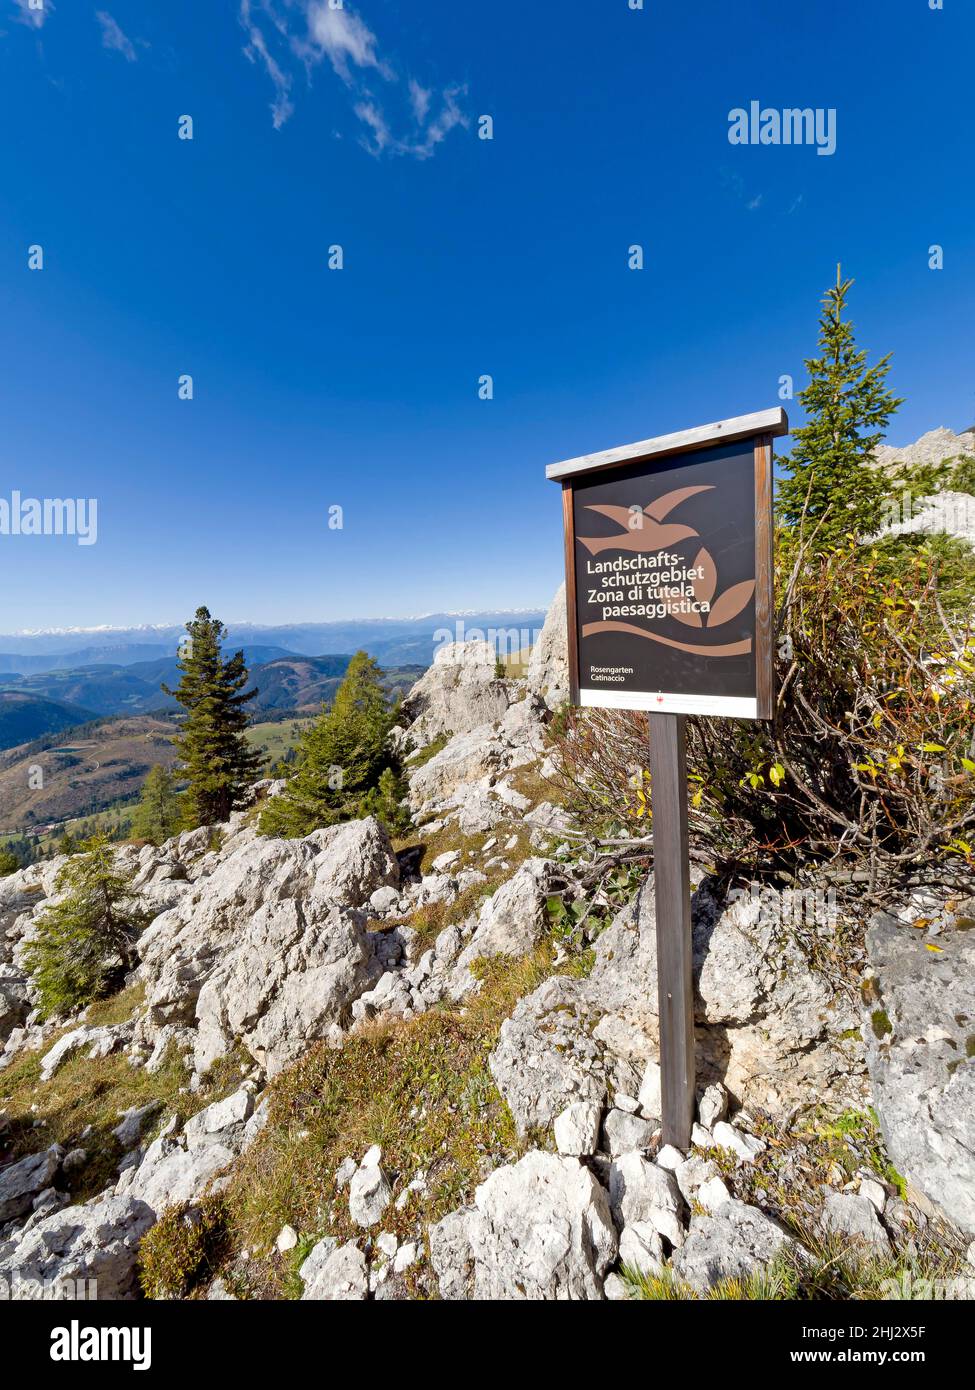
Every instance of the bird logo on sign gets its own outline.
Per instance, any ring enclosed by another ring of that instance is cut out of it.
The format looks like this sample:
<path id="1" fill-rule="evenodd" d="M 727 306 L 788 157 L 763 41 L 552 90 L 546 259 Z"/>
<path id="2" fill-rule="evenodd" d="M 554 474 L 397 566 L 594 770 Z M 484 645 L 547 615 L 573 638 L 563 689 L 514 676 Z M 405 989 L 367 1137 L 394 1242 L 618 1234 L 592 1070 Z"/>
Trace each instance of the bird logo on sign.
<path id="1" fill-rule="evenodd" d="M 714 489 L 711 485 L 686 487 L 672 491 L 643 508 L 612 505 L 587 505 L 586 509 L 608 517 L 622 528 L 622 533 L 607 537 L 577 537 L 593 556 L 608 548 L 634 552 L 655 552 L 676 544 L 680 541 L 698 536 L 698 532 L 691 527 L 677 523 L 663 524 L 670 513 L 691 496 Z"/>

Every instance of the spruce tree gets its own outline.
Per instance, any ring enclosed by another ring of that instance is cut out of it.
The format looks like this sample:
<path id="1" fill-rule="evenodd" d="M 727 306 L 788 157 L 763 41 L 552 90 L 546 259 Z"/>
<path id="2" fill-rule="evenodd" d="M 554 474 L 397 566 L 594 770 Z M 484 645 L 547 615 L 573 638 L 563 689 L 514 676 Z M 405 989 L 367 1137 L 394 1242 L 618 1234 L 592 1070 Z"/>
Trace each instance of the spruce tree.
<path id="1" fill-rule="evenodd" d="M 798 397 L 807 415 L 807 423 L 795 430 L 791 456 L 780 460 L 789 476 L 778 485 L 776 501 L 780 518 L 788 527 L 797 527 L 804 515 L 807 535 L 817 526 L 815 547 L 820 553 L 839 543 L 848 532 L 859 538 L 877 531 L 883 525 L 882 504 L 890 489 L 883 471 L 869 466 L 876 447 L 884 437 L 889 420 L 902 402 L 885 387 L 891 354 L 868 368 L 866 352 L 856 347 L 853 324 L 843 317 L 853 280 L 844 281 L 838 265 L 836 283 L 824 296 L 819 335 L 820 356 L 806 361 L 810 382 Z"/>
<path id="2" fill-rule="evenodd" d="M 132 833 L 134 838 L 145 840 L 157 846 L 179 832 L 182 822 L 182 810 L 173 775 L 165 766 L 158 764 L 151 768 L 143 785 L 140 800 L 133 814 Z"/>
<path id="3" fill-rule="evenodd" d="M 389 732 L 395 719 L 395 707 L 390 709 L 381 681 L 381 672 L 375 661 L 360 650 L 352 659 L 330 709 L 324 709 L 315 724 L 305 733 L 297 749 L 295 770 L 283 794 L 268 801 L 259 823 L 263 834 L 299 836 L 360 813 L 367 793 L 378 786 L 383 772 L 393 764 L 387 743 Z"/>
<path id="4" fill-rule="evenodd" d="M 248 722 L 245 706 L 258 693 L 256 689 L 241 694 L 249 679 L 242 651 L 224 659 L 220 646 L 227 629 L 202 606 L 187 627 L 188 641 L 180 651 L 181 682 L 176 690 L 161 687 L 184 707 L 187 713 L 174 740 L 189 785 L 186 794 L 187 820 L 193 827 L 225 821 L 241 803 L 244 789 L 256 778 L 261 764 L 260 752 L 250 749 L 244 734 Z"/>

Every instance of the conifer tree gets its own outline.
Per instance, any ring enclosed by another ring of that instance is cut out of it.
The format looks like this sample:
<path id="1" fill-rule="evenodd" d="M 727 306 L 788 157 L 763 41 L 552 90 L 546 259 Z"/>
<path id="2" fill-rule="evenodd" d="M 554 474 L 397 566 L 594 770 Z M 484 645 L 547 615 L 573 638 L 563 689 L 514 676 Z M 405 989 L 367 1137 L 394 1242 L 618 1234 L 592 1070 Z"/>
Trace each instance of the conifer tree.
<path id="1" fill-rule="evenodd" d="M 305 733 L 297 749 L 295 770 L 283 794 L 268 801 L 259 823 L 263 834 L 300 836 L 359 812 L 367 793 L 378 786 L 383 772 L 393 764 L 386 740 L 396 718 L 396 707 L 389 707 L 381 682 L 381 672 L 375 661 L 361 650 L 353 657 L 330 710 L 325 708 L 313 726 Z"/>
<path id="2" fill-rule="evenodd" d="M 149 916 L 139 908 L 132 891 L 132 875 L 116 870 L 113 847 L 103 838 L 95 838 L 83 852 L 72 856 L 57 876 L 54 887 L 63 896 L 40 915 L 31 941 L 24 949 L 24 961 L 40 997 L 43 1016 L 68 1013 L 106 994 L 136 963 L 134 942 Z"/>
<path id="3" fill-rule="evenodd" d="M 0 848 L 0 878 L 11 875 L 21 867 L 18 857 L 8 848 Z"/>
<path id="4" fill-rule="evenodd" d="M 242 651 L 224 659 L 220 646 L 227 629 L 202 606 L 187 627 L 188 640 L 180 651 L 181 682 L 175 691 L 164 685 L 163 690 L 177 700 L 187 712 L 174 742 L 189 784 L 186 794 L 187 822 L 194 827 L 224 821 L 241 802 L 243 791 L 257 775 L 262 761 L 259 753 L 248 746 L 244 733 L 247 723 L 246 705 L 258 693 L 256 689 L 241 694 L 249 679 Z"/>
<path id="5" fill-rule="evenodd" d="M 182 822 L 182 809 L 172 773 L 161 764 L 156 764 L 150 770 L 143 785 L 140 800 L 133 814 L 132 833 L 134 838 L 141 839 L 158 846 L 179 832 Z"/>
<path id="6" fill-rule="evenodd" d="M 868 369 L 866 352 L 856 347 L 853 324 L 843 317 L 853 280 L 844 281 L 838 265 L 836 283 L 823 297 L 819 339 L 821 355 L 805 362 L 811 381 L 798 397 L 807 414 L 807 423 L 793 431 L 794 446 L 790 457 L 781 460 L 789 476 L 778 485 L 776 502 L 780 518 L 787 526 L 796 527 L 805 513 L 807 533 L 818 524 L 815 546 L 821 553 L 837 543 L 849 532 L 858 538 L 876 532 L 883 525 L 882 504 L 890 488 L 883 472 L 868 465 L 884 434 L 891 417 L 902 402 L 886 388 L 890 354 Z"/>

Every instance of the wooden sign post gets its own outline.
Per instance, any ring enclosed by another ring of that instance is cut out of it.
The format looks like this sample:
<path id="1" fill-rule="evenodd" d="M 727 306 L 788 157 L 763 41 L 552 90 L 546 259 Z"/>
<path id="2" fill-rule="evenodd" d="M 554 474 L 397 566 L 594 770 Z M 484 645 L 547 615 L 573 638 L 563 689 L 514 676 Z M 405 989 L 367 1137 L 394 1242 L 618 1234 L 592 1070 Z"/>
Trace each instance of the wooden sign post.
<path id="1" fill-rule="evenodd" d="M 771 719 L 773 705 L 772 600 L 772 439 L 789 432 L 785 411 L 776 408 L 554 464 L 545 473 L 563 487 L 571 700 L 576 705 L 649 711 L 649 760 L 654 857 L 663 1142 L 688 1149 L 695 1102 L 694 1023 L 685 724 L 685 715 Z"/>

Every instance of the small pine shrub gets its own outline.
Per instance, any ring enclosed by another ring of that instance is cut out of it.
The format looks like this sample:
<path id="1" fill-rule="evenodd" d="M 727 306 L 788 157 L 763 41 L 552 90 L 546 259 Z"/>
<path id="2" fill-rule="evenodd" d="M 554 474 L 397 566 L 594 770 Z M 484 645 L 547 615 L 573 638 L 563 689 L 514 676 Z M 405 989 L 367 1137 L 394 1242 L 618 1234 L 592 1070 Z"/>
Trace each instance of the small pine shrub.
<path id="1" fill-rule="evenodd" d="M 132 875 L 116 871 L 113 848 L 105 839 L 95 839 L 85 851 L 71 857 L 57 877 L 55 887 L 63 896 L 39 916 L 34 939 L 25 947 L 24 960 L 40 999 L 40 1010 L 44 1018 L 69 1013 L 113 991 L 136 963 L 134 943 L 149 917 L 138 906 L 132 894 Z"/>
<path id="2" fill-rule="evenodd" d="M 139 1258 L 139 1277 L 144 1296 L 155 1299 L 183 1299 L 202 1281 L 214 1274 L 226 1252 L 228 1241 L 226 1208 L 221 1196 L 206 1196 L 197 1203 L 185 1203 L 169 1208 L 141 1240 Z"/>

